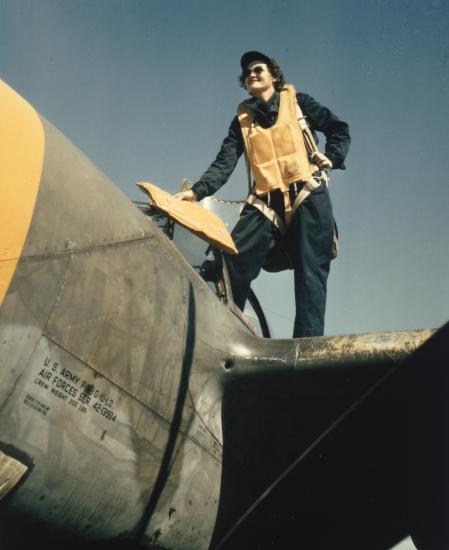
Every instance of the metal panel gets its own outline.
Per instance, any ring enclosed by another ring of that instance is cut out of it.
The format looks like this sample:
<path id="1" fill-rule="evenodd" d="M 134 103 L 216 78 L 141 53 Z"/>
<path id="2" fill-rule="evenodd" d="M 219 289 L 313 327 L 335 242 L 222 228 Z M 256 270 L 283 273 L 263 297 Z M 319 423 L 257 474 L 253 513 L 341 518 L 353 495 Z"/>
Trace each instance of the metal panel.
<path id="1" fill-rule="evenodd" d="M 135 208 L 122 192 L 54 127 L 41 116 L 44 128 L 46 144 L 42 179 L 28 236 L 22 255 L 24 257 L 45 254 L 56 254 L 119 242 L 124 242 L 145 237 L 154 233 L 154 229 L 143 214 L 136 215 Z"/>
<path id="2" fill-rule="evenodd" d="M 158 415 L 149 410 L 132 396 L 112 384 L 75 357 L 42 336 L 33 354 L 26 372 L 19 381 L 2 413 L 2 439 L 31 457 L 33 463 L 32 474 L 16 494 L 12 503 L 13 510 L 28 513 L 65 529 L 81 532 L 88 530 L 91 536 L 114 536 L 125 530 L 131 531 L 142 514 L 158 471 L 158 464 L 168 438 L 169 424 Z"/>

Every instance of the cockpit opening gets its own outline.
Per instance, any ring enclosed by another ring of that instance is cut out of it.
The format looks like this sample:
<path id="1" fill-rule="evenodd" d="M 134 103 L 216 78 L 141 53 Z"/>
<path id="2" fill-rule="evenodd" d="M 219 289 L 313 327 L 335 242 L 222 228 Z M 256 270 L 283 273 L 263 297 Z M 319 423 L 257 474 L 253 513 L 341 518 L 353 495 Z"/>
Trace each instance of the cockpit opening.
<path id="1" fill-rule="evenodd" d="M 138 209 L 146 216 L 170 239 L 188 262 L 203 279 L 221 302 L 229 307 L 231 311 L 235 314 L 250 331 L 261 337 L 270 338 L 271 334 L 267 320 L 259 301 L 252 289 L 243 313 L 233 302 L 228 274 L 221 250 L 201 238 L 146 202 L 140 201 L 133 201 Z M 201 202 L 202 206 L 218 215 L 224 222 L 230 232 L 237 221 L 243 203 L 239 201 L 223 201 L 212 197 L 208 197 Z"/>

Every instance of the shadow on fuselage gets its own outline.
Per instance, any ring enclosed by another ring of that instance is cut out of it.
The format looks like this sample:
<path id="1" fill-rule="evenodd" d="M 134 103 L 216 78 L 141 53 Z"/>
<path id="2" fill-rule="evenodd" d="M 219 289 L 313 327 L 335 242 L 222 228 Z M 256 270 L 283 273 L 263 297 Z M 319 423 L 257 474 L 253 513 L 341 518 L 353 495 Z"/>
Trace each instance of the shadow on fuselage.
<path id="1" fill-rule="evenodd" d="M 449 548 L 447 467 L 449 463 L 447 435 L 449 381 L 446 354 L 449 329 L 447 325 L 399 367 L 381 371 L 375 366 L 332 372 L 329 368 L 282 378 L 266 377 L 234 381 L 226 390 L 223 405 L 224 459 L 220 509 L 212 548 L 240 549 L 297 548 L 312 550 L 336 549 L 353 550 L 388 550 L 410 533 L 418 549 L 443 550 Z"/>

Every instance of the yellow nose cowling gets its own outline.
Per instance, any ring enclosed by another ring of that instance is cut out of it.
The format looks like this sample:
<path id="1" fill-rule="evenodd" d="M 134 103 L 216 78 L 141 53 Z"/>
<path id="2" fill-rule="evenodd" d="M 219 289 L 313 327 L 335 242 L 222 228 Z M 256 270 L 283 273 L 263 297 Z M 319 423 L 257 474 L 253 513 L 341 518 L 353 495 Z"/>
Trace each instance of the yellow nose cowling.
<path id="1" fill-rule="evenodd" d="M 41 120 L 35 110 L 22 98 L 4 82 L 0 80 L 0 307 L 3 302 L 22 252 L 31 221 L 41 178 L 44 156 L 45 142 L 44 131 Z"/>

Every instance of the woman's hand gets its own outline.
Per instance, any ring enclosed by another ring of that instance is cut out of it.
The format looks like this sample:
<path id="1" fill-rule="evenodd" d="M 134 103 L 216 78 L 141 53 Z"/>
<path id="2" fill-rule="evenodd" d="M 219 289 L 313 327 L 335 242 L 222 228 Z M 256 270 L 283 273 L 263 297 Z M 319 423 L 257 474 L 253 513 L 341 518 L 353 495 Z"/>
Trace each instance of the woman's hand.
<path id="1" fill-rule="evenodd" d="M 197 201 L 198 197 L 197 193 L 191 190 L 186 190 L 188 191 L 183 191 L 178 193 L 174 195 L 174 197 L 180 200 L 184 200 L 192 202 Z"/>
<path id="2" fill-rule="evenodd" d="M 332 163 L 323 153 L 319 152 L 314 152 L 312 155 L 312 162 L 316 164 L 321 170 L 330 169 L 333 167 Z"/>

